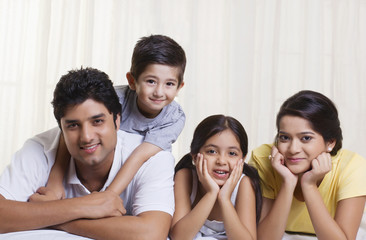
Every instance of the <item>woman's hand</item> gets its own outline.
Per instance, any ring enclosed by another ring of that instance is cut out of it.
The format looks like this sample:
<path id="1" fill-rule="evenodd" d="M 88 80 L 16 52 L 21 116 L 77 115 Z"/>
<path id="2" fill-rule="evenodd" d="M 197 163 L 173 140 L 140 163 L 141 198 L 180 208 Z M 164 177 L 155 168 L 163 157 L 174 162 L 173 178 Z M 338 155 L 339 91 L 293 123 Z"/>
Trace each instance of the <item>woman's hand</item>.
<path id="1" fill-rule="evenodd" d="M 279 152 L 277 147 L 273 145 L 272 149 L 271 154 L 269 157 L 273 168 L 280 174 L 283 179 L 283 180 L 286 184 L 286 182 L 292 183 L 295 187 L 296 185 L 298 180 L 298 176 L 292 173 L 285 165 L 285 159 L 283 155 Z"/>
<path id="2" fill-rule="evenodd" d="M 315 185 L 323 179 L 326 173 L 327 173 L 331 170 L 332 166 L 331 160 L 332 162 L 331 156 L 329 153 L 323 152 L 316 158 L 311 161 L 312 169 L 304 173 L 304 174 L 301 180 L 301 184 L 302 186 L 307 185 Z"/>
<path id="3" fill-rule="evenodd" d="M 238 182 L 239 181 L 243 171 L 244 161 L 241 159 L 240 159 L 235 166 L 226 182 L 225 183 L 220 190 L 219 193 L 218 199 L 221 200 L 230 200 L 231 198 L 232 193 L 234 190 Z"/>
<path id="4" fill-rule="evenodd" d="M 207 161 L 208 160 L 204 159 L 203 154 L 199 153 L 198 153 L 196 157 L 196 167 L 198 178 L 207 193 L 209 192 L 218 193 L 220 189 L 218 185 L 212 178 L 209 174 L 208 172 L 207 165 Z"/>

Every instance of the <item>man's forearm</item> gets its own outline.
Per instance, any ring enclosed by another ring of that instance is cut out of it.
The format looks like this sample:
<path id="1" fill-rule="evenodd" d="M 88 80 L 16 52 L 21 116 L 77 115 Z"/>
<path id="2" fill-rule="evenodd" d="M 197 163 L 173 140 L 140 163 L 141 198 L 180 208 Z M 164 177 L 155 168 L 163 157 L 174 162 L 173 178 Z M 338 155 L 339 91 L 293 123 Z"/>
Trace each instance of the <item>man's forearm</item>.
<path id="1" fill-rule="evenodd" d="M 60 201 L 38 202 L 31 203 L 27 202 L 20 202 L 2 199 L 0 199 L 0 231 L 1 233 L 35 229 L 43 228 L 49 226 L 66 222 L 79 218 L 82 214 L 81 210 L 74 207 L 69 206 L 73 204 L 71 199 Z"/>
<path id="2" fill-rule="evenodd" d="M 93 220 L 85 219 L 77 220 L 56 226 L 57 229 L 65 231 L 74 234 L 95 239 L 160 239 L 166 239 L 168 234 L 169 229 L 171 222 L 171 216 L 167 213 L 156 211 L 142 213 L 138 216 L 129 216 L 113 217 Z"/>
<path id="3" fill-rule="evenodd" d="M 115 216 L 122 216 L 123 203 L 119 196 L 111 192 L 96 192 L 82 197 L 51 201 L 41 202 L 23 202 L 8 200 L 4 199 L 0 194 L 0 233 L 26 230 L 37 229 L 60 224 L 81 218 L 99 218 Z"/>

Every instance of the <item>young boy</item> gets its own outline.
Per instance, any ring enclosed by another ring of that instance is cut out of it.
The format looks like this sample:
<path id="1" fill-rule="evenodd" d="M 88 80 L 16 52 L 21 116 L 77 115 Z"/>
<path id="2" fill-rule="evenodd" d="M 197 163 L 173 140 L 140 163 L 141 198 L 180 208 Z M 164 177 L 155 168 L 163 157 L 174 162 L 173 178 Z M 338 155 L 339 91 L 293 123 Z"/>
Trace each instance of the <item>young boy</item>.
<path id="1" fill-rule="evenodd" d="M 185 117 L 183 110 L 174 100 L 180 90 L 184 85 L 183 78 L 186 62 L 185 53 L 181 46 L 172 39 L 166 36 L 160 35 L 153 35 L 141 38 L 136 44 L 133 52 L 130 71 L 126 75 L 129 85 L 119 86 L 115 87 L 120 102 L 122 106 L 122 114 L 120 129 L 132 133 L 136 133 L 144 136 L 144 142 L 137 147 L 130 156 L 108 188 L 118 194 L 121 194 L 143 163 L 161 150 L 171 150 L 171 144 L 174 143 L 184 127 Z M 56 195 L 48 197 L 60 199 L 64 197 L 64 193 L 62 182 L 70 157 L 62 138 L 60 138 L 59 148 L 57 154 L 56 162 L 52 169 L 47 185 L 48 189 Z M 91 153 L 95 146 L 90 146 Z"/>

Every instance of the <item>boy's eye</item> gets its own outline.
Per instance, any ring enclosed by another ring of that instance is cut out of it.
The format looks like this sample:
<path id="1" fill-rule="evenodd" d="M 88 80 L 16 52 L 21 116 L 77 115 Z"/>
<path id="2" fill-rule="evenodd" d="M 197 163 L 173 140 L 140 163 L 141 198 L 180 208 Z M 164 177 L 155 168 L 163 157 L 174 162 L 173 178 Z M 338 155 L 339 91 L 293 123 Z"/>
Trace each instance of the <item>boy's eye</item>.
<path id="1" fill-rule="evenodd" d="M 167 86 L 171 87 L 175 86 L 175 83 L 173 82 L 167 82 L 167 84 L 166 82 Z"/>
<path id="2" fill-rule="evenodd" d="M 149 79 L 145 81 L 150 84 L 155 84 L 157 82 L 155 80 Z"/>

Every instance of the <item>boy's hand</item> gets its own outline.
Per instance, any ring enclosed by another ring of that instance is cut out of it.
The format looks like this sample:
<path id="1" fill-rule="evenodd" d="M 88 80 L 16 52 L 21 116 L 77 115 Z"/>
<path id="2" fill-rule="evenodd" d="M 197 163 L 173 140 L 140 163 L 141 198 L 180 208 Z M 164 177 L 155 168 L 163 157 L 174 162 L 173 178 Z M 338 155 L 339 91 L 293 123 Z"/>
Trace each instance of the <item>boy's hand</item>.
<path id="1" fill-rule="evenodd" d="M 236 164 L 229 177 L 221 189 L 220 188 L 218 199 L 221 200 L 227 200 L 231 201 L 231 196 L 241 176 L 243 171 L 244 161 L 241 159 L 240 159 L 237 164 Z"/>
<path id="2" fill-rule="evenodd" d="M 85 218 L 90 218 L 95 219 L 107 217 L 115 217 L 122 216 L 127 213 L 125 207 L 124 209 L 123 200 L 117 194 L 112 191 L 105 191 L 103 192 L 92 192 L 91 194 L 81 197 L 86 200 L 82 207 L 86 214 Z"/>
<path id="3" fill-rule="evenodd" d="M 326 173 L 327 173 L 331 170 L 332 166 L 332 162 L 331 156 L 329 153 L 323 152 L 316 158 L 311 161 L 312 169 L 306 172 L 303 176 L 301 180 L 301 184 L 302 186 L 309 185 L 317 185 L 317 183 L 323 179 Z"/>
<path id="4" fill-rule="evenodd" d="M 198 153 L 196 157 L 196 167 L 198 178 L 201 183 L 206 191 L 207 192 L 212 192 L 217 194 L 218 193 L 220 189 L 218 185 L 212 178 L 209 174 L 208 172 L 207 165 L 207 161 L 208 160 L 204 159 L 203 154 L 199 153 Z"/>
<path id="5" fill-rule="evenodd" d="M 272 167 L 280 174 L 283 179 L 283 180 L 285 183 L 287 182 L 294 186 L 296 186 L 298 180 L 298 176 L 293 174 L 285 165 L 285 159 L 283 155 L 279 152 L 277 147 L 273 145 L 272 149 L 271 154 L 269 157 L 269 159 L 271 162 Z"/>
<path id="6" fill-rule="evenodd" d="M 41 187 L 37 190 L 38 191 L 30 196 L 28 201 L 31 202 L 49 201 L 56 200 L 60 200 L 60 198 L 56 195 L 54 191 L 49 188 L 45 187 Z"/>

